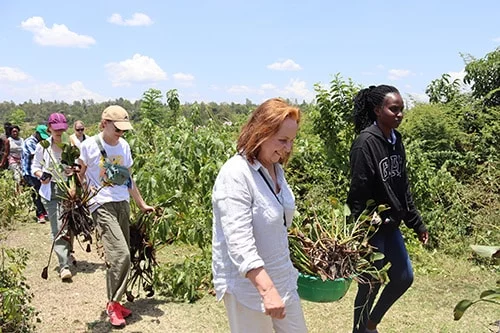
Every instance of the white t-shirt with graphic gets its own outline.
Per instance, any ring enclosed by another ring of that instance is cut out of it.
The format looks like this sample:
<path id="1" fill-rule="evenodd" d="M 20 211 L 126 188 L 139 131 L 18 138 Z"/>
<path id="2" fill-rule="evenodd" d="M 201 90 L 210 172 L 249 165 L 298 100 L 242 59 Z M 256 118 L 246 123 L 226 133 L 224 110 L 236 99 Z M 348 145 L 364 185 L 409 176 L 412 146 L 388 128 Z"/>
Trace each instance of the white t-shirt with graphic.
<path id="1" fill-rule="evenodd" d="M 87 167 L 85 175 L 88 186 L 99 191 L 90 201 L 91 205 L 90 208 L 92 212 L 99 206 L 105 203 L 110 202 L 129 201 L 130 196 L 127 185 L 111 185 L 107 182 L 107 178 L 104 167 L 104 159 L 94 137 L 91 137 L 81 143 L 80 152 L 80 159 Z M 120 138 L 117 145 L 112 146 L 107 144 L 102 137 L 102 133 L 99 133 L 98 136 L 107 155 L 108 159 L 111 164 L 119 164 L 129 169 L 133 163 L 130 147 L 124 139 Z"/>

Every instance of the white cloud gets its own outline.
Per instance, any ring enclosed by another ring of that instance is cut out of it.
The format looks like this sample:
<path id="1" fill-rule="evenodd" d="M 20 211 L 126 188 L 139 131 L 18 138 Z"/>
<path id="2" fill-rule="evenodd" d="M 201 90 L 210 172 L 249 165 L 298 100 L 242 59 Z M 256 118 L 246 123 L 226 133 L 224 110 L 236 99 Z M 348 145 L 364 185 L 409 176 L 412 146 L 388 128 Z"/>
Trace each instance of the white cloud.
<path id="1" fill-rule="evenodd" d="M 306 82 L 298 79 L 292 79 L 286 86 L 281 88 L 269 83 L 262 84 L 257 88 L 245 85 L 234 85 L 226 90 L 229 93 L 237 95 L 242 95 L 247 98 L 256 98 L 256 96 L 263 96 L 262 101 L 269 98 L 280 96 L 284 98 L 299 98 L 311 101 L 314 99 L 314 93 L 307 88 Z"/>
<path id="2" fill-rule="evenodd" d="M 404 77 L 407 77 L 411 75 L 412 74 L 410 70 L 398 69 L 392 69 L 388 71 L 388 78 L 391 80 L 398 80 Z"/>
<path id="3" fill-rule="evenodd" d="M 264 83 L 266 84 L 261 84 L 260 88 L 264 90 L 275 90 L 276 88 L 276 86 L 270 83 Z"/>
<path id="4" fill-rule="evenodd" d="M 255 90 L 245 85 L 234 85 L 227 89 L 228 94 L 229 93 L 236 94 L 246 94 L 255 92 L 253 91 Z"/>
<path id="5" fill-rule="evenodd" d="M 500 43 L 500 37 L 495 37 L 497 38 L 493 38 L 492 41 L 498 43 Z"/>
<path id="6" fill-rule="evenodd" d="M 83 83 L 79 81 L 76 81 L 66 85 L 62 85 L 54 82 L 33 84 L 29 85 L 25 84 L 26 83 L 16 85 L 12 84 L 3 87 L 0 82 L 0 91 L 6 92 L 14 102 L 21 103 L 30 100 L 39 100 L 41 99 L 51 101 L 55 100 L 70 103 L 76 100 L 91 99 L 97 102 L 105 101 L 110 99 L 109 97 L 105 97 L 86 88 Z"/>
<path id="7" fill-rule="evenodd" d="M 290 59 L 288 59 L 284 61 L 280 63 L 281 62 L 276 62 L 267 66 L 268 69 L 282 71 L 297 71 L 302 69 L 302 67 Z"/>
<path id="8" fill-rule="evenodd" d="M 180 84 L 187 87 L 193 86 L 193 83 L 195 79 L 195 77 L 191 74 L 179 72 L 172 75 L 173 78 Z"/>
<path id="9" fill-rule="evenodd" d="M 458 72 L 448 72 L 447 74 L 451 75 L 450 76 L 450 82 L 452 82 L 456 79 L 458 79 L 460 83 L 460 91 L 463 92 L 470 92 L 472 83 L 470 84 L 465 84 L 464 82 L 464 78 L 466 74 L 465 72 L 465 68 Z"/>
<path id="10" fill-rule="evenodd" d="M 408 99 L 405 99 L 405 107 L 409 109 L 414 106 L 414 102 L 412 101 L 423 103 L 427 103 L 429 102 L 429 98 L 427 94 L 423 93 L 408 93 Z"/>
<path id="11" fill-rule="evenodd" d="M 92 99 L 95 101 L 102 101 L 106 100 L 106 98 L 98 94 L 87 89 L 81 81 L 76 81 L 66 85 L 62 85 L 55 83 L 51 83 L 43 84 L 35 86 L 34 90 L 36 95 L 40 98 L 46 100 L 62 100 L 70 103 L 76 100 L 80 100 L 85 99 L 87 100 Z"/>
<path id="12" fill-rule="evenodd" d="M 284 97 L 291 97 L 291 96 L 295 97 L 310 98 L 312 94 L 310 90 L 308 88 L 307 90 L 307 85 L 305 81 L 302 81 L 298 79 L 292 79 L 289 83 L 284 89 L 287 94 L 288 95 Z"/>
<path id="13" fill-rule="evenodd" d="M 15 68 L 7 67 L 0 67 L 0 81 L 24 81 L 30 79 L 30 76 L 19 69 Z"/>
<path id="14" fill-rule="evenodd" d="M 21 27 L 25 30 L 32 32 L 34 35 L 34 39 L 35 43 L 44 46 L 73 47 L 85 48 L 96 43 L 96 41 L 92 37 L 85 35 L 81 35 L 71 31 L 63 24 L 55 24 L 50 28 L 46 26 L 42 17 L 35 16 L 21 22 Z"/>
<path id="15" fill-rule="evenodd" d="M 114 13 L 108 18 L 108 22 L 119 25 L 126 26 L 148 26 L 153 24 L 153 22 L 149 16 L 143 13 L 134 13 L 130 19 L 126 19 L 124 20 L 120 14 Z"/>
<path id="16" fill-rule="evenodd" d="M 450 82 L 452 82 L 456 79 L 458 79 L 459 80 L 461 84 L 463 84 L 463 80 L 466 74 L 465 71 L 465 69 L 463 69 L 459 72 L 448 72 L 447 74 L 451 75 L 450 76 Z"/>
<path id="17" fill-rule="evenodd" d="M 193 75 L 179 72 L 180 73 L 177 73 L 173 74 L 173 78 L 176 80 L 183 81 L 192 81 L 194 80 L 194 76 Z"/>
<path id="18" fill-rule="evenodd" d="M 104 65 L 108 73 L 113 86 L 126 86 L 136 82 L 155 82 L 167 80 L 167 75 L 152 58 L 135 53 L 131 59 L 127 59 L 118 63 L 115 62 Z"/>

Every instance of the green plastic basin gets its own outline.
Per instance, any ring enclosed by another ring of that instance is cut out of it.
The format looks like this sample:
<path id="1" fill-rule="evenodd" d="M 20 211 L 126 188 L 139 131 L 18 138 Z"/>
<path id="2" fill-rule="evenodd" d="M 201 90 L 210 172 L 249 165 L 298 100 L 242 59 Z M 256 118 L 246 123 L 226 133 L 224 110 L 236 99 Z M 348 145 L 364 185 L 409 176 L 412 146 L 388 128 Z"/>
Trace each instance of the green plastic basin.
<path id="1" fill-rule="evenodd" d="M 302 299 L 314 302 L 333 302 L 339 300 L 344 297 L 348 290 L 352 281 L 350 278 L 340 278 L 333 280 L 328 280 L 322 281 L 321 277 L 312 276 L 305 274 L 299 273 L 298 282 L 298 293 L 301 299 Z"/>

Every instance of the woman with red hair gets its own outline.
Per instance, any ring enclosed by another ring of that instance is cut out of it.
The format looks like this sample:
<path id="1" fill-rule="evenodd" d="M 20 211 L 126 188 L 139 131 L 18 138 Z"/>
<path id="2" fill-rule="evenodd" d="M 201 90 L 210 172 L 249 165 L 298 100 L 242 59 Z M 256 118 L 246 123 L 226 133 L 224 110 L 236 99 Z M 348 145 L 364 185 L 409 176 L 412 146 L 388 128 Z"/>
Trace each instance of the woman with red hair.
<path id="1" fill-rule="evenodd" d="M 213 226 L 212 257 L 213 280 L 218 300 L 224 300 L 231 332 L 307 332 L 306 326 L 297 290 L 297 280 L 298 274 L 290 259 L 287 228 L 291 226 L 295 207 L 294 196 L 285 179 L 283 165 L 289 159 L 300 119 L 300 110 L 289 105 L 281 99 L 269 99 L 254 111 L 240 133 L 237 146 L 238 153 L 227 161 L 222 167 L 216 179 L 212 194 L 213 212 Z"/>

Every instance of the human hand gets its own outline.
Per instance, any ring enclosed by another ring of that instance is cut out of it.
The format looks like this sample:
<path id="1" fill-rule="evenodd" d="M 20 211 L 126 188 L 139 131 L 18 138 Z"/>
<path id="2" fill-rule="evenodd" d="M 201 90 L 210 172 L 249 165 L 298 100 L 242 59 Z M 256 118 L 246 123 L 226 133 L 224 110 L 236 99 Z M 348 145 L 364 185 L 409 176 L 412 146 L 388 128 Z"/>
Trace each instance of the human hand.
<path id="1" fill-rule="evenodd" d="M 73 175 L 74 171 L 72 166 L 64 166 L 64 175 L 68 177 L 72 175 Z"/>
<path id="2" fill-rule="evenodd" d="M 274 286 L 265 293 L 262 297 L 265 311 L 265 314 L 270 316 L 271 318 L 282 319 L 286 317 L 285 305 L 281 297 Z"/>
<path id="3" fill-rule="evenodd" d="M 427 244 L 429 239 L 429 235 L 428 231 L 424 231 L 426 232 L 422 232 L 418 234 L 418 236 L 419 240 L 423 243 L 422 244 L 426 245 Z"/>
<path id="4" fill-rule="evenodd" d="M 156 209 L 152 206 L 145 204 L 141 207 L 140 208 L 143 213 L 154 212 L 155 210 Z"/>
<path id="5" fill-rule="evenodd" d="M 78 173 L 81 171 L 81 165 L 77 163 L 74 163 L 72 166 L 72 168 L 73 172 Z"/>
<path id="6" fill-rule="evenodd" d="M 44 172 L 43 172 L 41 177 L 39 178 L 41 183 L 42 184 L 46 184 L 50 183 L 52 176 L 50 173 Z"/>

